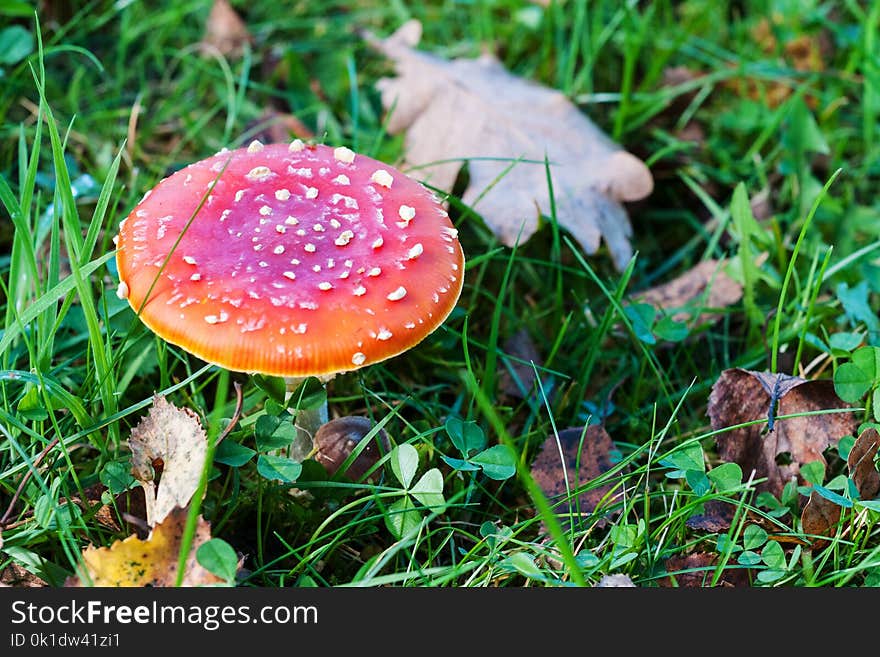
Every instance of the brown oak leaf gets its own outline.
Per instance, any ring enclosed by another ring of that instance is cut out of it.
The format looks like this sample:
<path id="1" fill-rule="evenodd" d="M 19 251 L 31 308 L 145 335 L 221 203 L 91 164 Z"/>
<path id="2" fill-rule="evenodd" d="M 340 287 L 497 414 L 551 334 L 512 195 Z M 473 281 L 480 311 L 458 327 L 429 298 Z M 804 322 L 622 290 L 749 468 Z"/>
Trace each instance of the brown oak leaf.
<path id="1" fill-rule="evenodd" d="M 464 161 L 468 163 L 469 183 L 461 199 L 478 213 L 506 246 L 524 242 L 538 229 L 539 216 L 552 214 L 545 161 L 549 163 L 557 221 L 576 239 L 587 254 L 595 253 L 604 238 L 616 266 L 621 270 L 632 256 L 630 220 L 621 202 L 641 200 L 653 191 L 653 178 L 646 164 L 614 143 L 562 93 L 510 74 L 495 57 L 445 59 L 414 49 L 421 37 L 421 23 L 410 20 L 386 40 L 367 35 L 368 42 L 393 61 L 399 76 L 381 79 L 377 84 L 385 109 L 391 112 L 387 125 L 390 134 L 405 132 L 406 161 L 428 185 L 450 192 Z"/>
<path id="2" fill-rule="evenodd" d="M 753 470 L 755 478 L 767 478 L 755 486 L 757 490 L 770 492 L 779 497 L 785 484 L 799 473 L 800 465 L 814 461 L 825 461 L 822 452 L 856 430 L 858 419 L 855 414 L 842 412 L 801 416 L 782 420 L 776 419 L 780 416 L 805 412 L 848 408 L 838 397 L 830 380 L 807 380 L 792 376 L 734 368 L 725 370 L 712 387 L 707 411 L 714 431 L 751 421 L 764 419 L 768 421 L 723 432 L 715 437 L 720 460 L 739 463 L 747 477 Z M 790 455 L 791 463 L 776 462 L 784 454 Z"/>
<path id="3" fill-rule="evenodd" d="M 246 44 L 251 43 L 253 39 L 247 28 L 246 24 L 227 0 L 214 0 L 206 22 L 204 35 L 200 46 L 203 54 L 213 54 L 218 52 L 223 55 L 235 57 L 240 56 L 244 50 Z"/>

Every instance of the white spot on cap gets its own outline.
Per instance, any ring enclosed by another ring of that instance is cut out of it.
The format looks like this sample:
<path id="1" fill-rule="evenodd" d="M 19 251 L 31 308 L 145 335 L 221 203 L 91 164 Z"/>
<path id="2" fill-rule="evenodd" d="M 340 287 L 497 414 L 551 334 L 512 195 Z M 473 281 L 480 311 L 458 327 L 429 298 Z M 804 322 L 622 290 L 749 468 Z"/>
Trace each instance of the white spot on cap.
<path id="1" fill-rule="evenodd" d="M 260 261 L 258 264 L 260 267 L 265 268 L 269 266 L 267 262 L 265 261 Z"/>
<path id="2" fill-rule="evenodd" d="M 377 169 L 371 176 L 371 181 L 379 185 L 390 189 L 393 182 L 393 178 L 389 172 L 383 169 Z"/>
<path id="3" fill-rule="evenodd" d="M 317 287 L 321 290 L 323 291 L 327 291 L 333 289 L 333 285 L 329 282 L 320 282 Z"/>
<path id="4" fill-rule="evenodd" d="M 415 259 L 423 253 L 423 247 L 421 243 L 417 243 L 408 251 L 407 255 L 407 259 Z"/>
<path id="5" fill-rule="evenodd" d="M 342 185 L 350 185 L 350 180 L 348 176 L 344 174 L 340 174 L 334 178 L 333 178 L 332 182 Z"/>
<path id="6" fill-rule="evenodd" d="M 415 208 L 405 205 L 401 205 L 399 208 L 398 213 L 401 219 L 407 224 L 415 217 Z"/>
<path id="7" fill-rule="evenodd" d="M 299 223 L 298 219 L 292 216 L 288 216 L 285 220 L 285 224 L 290 225 L 298 225 Z"/>
<path id="8" fill-rule="evenodd" d="M 403 299 L 407 293 L 406 289 L 402 285 L 395 290 L 389 294 L 388 294 L 386 298 L 391 301 L 395 301 Z"/>
<path id="9" fill-rule="evenodd" d="M 231 212 L 231 210 L 229 209 L 225 209 L 221 214 L 219 219 L 221 222 L 225 221 Z"/>
<path id="10" fill-rule="evenodd" d="M 298 259 L 294 258 L 290 260 L 290 264 L 296 266 L 300 264 L 300 262 Z"/>
<path id="11" fill-rule="evenodd" d="M 448 238 L 448 241 L 456 239 L 458 235 L 457 229 L 446 226 L 441 227 L 441 233 L 444 238 Z"/>
<path id="12" fill-rule="evenodd" d="M 275 227 L 276 232 L 280 234 L 282 234 L 286 233 L 286 226 L 285 226 L 281 224 L 277 224 Z"/>
<path id="13" fill-rule="evenodd" d="M 264 205 L 259 208 L 259 214 L 263 216 L 268 216 L 272 214 L 272 208 L 268 206 Z"/>
<path id="14" fill-rule="evenodd" d="M 250 180 L 257 181 L 261 181 L 266 179 L 274 175 L 272 171 L 268 167 L 264 166 L 259 166 L 252 169 L 246 174 L 246 178 Z"/>
<path id="15" fill-rule="evenodd" d="M 392 332 L 387 329 L 382 327 L 376 336 L 377 339 L 382 341 L 387 340 L 392 337 Z"/>
<path id="16" fill-rule="evenodd" d="M 408 329 L 412 329 L 415 328 L 416 324 L 413 322 L 408 322 L 404 324 L 404 327 Z"/>
<path id="17" fill-rule="evenodd" d="M 363 365 L 366 360 L 366 355 L 361 352 L 356 352 L 352 357 L 352 363 L 357 366 Z"/>
<path id="18" fill-rule="evenodd" d="M 294 280 L 296 279 L 296 275 L 294 272 L 290 271 L 284 271 L 282 275 L 290 280 Z"/>
<path id="19" fill-rule="evenodd" d="M 280 254 L 284 253 L 284 246 L 280 244 L 273 249 L 273 253 L 280 255 Z"/>
<path id="20" fill-rule="evenodd" d="M 366 292 L 366 288 L 362 285 L 358 285 L 353 291 L 354 296 L 363 296 Z"/>
<path id="21" fill-rule="evenodd" d="M 227 321 L 229 317 L 227 313 L 222 311 L 217 315 L 208 315 L 203 318 L 209 324 L 214 324 L 221 323 Z"/>
<path id="22" fill-rule="evenodd" d="M 381 268 L 378 267 L 374 267 L 367 271 L 366 275 L 372 277 L 379 276 L 381 273 Z"/>
<path id="23" fill-rule="evenodd" d="M 349 164 L 353 163 L 355 157 L 355 153 L 351 150 L 345 147 L 338 147 L 334 149 L 334 158 L 342 162 Z"/>
<path id="24" fill-rule="evenodd" d="M 313 199 L 317 198 L 318 194 L 318 189 L 314 187 L 308 187 L 306 190 L 305 197 L 308 199 Z"/>
<path id="25" fill-rule="evenodd" d="M 312 270 L 317 273 L 321 271 L 321 265 L 317 264 L 316 264 L 312 266 Z"/>
<path id="26" fill-rule="evenodd" d="M 236 190 L 234 198 L 235 202 L 240 202 L 245 194 L 245 190 L 241 189 L 243 190 Z"/>
<path id="27" fill-rule="evenodd" d="M 380 235 L 372 244 L 372 249 L 377 249 L 379 248 L 383 245 L 384 241 L 383 239 Z"/>
<path id="28" fill-rule="evenodd" d="M 116 291 L 117 297 L 121 299 L 126 299 L 129 295 L 129 287 L 124 281 L 120 281 Z"/>
<path id="29" fill-rule="evenodd" d="M 322 224 L 318 223 L 315 223 L 312 228 L 313 231 L 318 232 L 324 232 L 325 228 Z"/>
<path id="30" fill-rule="evenodd" d="M 256 153 L 262 151 L 264 147 L 262 143 L 258 140 L 253 140 L 247 148 L 247 153 Z"/>
<path id="31" fill-rule="evenodd" d="M 336 238 L 335 243 L 338 246 L 344 246 L 348 244 L 354 237 L 354 232 L 350 230 L 345 230 Z"/>
<path id="32" fill-rule="evenodd" d="M 335 218 L 331 218 L 329 222 L 329 223 L 332 228 L 337 229 L 341 227 L 341 223 L 336 219 Z"/>
<path id="33" fill-rule="evenodd" d="M 303 247 L 306 252 L 313 253 L 317 250 L 314 244 L 308 243 Z"/>
<path id="34" fill-rule="evenodd" d="M 195 273 L 190 276 L 190 280 L 193 281 L 197 281 L 201 280 L 201 274 L 199 273 Z"/>
<path id="35" fill-rule="evenodd" d="M 191 256 L 187 255 L 183 257 L 184 262 L 191 265 L 196 265 L 197 263 L 196 259 Z"/>
<path id="36" fill-rule="evenodd" d="M 119 239 L 119 235 L 114 235 L 114 237 L 112 239 L 114 246 L 118 245 Z"/>
<path id="37" fill-rule="evenodd" d="M 303 141 L 299 139 L 294 139 L 290 144 L 288 148 L 289 152 L 299 152 L 301 151 L 306 147 Z"/>
<path id="38" fill-rule="evenodd" d="M 274 195 L 277 200 L 282 201 L 287 201 L 290 197 L 290 192 L 287 188 L 283 188 L 275 191 Z"/>

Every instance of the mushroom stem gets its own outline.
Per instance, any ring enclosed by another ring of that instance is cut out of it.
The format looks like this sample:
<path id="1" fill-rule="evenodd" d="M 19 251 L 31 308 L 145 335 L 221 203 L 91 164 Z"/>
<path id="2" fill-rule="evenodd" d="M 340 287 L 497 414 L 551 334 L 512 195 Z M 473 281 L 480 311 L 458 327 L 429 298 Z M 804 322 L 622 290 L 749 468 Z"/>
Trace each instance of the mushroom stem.
<path id="1" fill-rule="evenodd" d="M 297 435 L 289 450 L 288 456 L 297 462 L 301 462 L 312 456 L 314 452 L 314 436 L 320 426 L 326 423 L 329 418 L 326 399 L 316 408 L 302 409 L 296 410 L 295 424 L 297 431 Z M 306 377 L 284 377 L 287 389 L 287 401 Z"/>

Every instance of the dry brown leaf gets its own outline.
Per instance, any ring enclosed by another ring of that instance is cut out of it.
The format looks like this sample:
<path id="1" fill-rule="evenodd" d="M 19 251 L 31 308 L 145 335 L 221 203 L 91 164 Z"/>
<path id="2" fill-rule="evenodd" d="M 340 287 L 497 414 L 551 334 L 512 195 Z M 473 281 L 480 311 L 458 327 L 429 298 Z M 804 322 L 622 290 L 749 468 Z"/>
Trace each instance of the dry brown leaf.
<path id="1" fill-rule="evenodd" d="M 505 341 L 503 345 L 504 353 L 513 358 L 503 358 L 500 366 L 499 379 L 499 388 L 506 396 L 518 399 L 525 399 L 532 393 L 537 382 L 535 370 L 530 363 L 534 363 L 537 368 L 542 366 L 543 360 L 527 330 L 522 328 Z"/>
<path id="2" fill-rule="evenodd" d="M 689 554 L 670 557 L 665 562 L 665 569 L 670 575 L 657 581 L 663 587 L 697 588 L 710 587 L 716 568 L 717 554 L 697 552 Z M 745 586 L 750 585 L 747 570 L 733 567 L 725 570 L 716 586 L 728 587 Z"/>
<path id="3" fill-rule="evenodd" d="M 703 530 L 709 532 L 715 533 L 727 531 L 730 527 L 735 514 L 736 509 L 735 505 L 725 501 L 719 500 L 709 500 L 703 504 L 703 513 L 690 516 L 686 521 L 686 525 L 690 528 Z"/>
<path id="4" fill-rule="evenodd" d="M 132 472 L 144 488 L 146 499 L 147 522 L 151 527 L 162 521 L 173 508 L 187 506 L 196 490 L 204 467 L 207 448 L 207 437 L 196 414 L 188 408 L 178 408 L 161 396 L 155 396 L 150 411 L 131 432 L 129 443 L 132 454 Z M 158 464 L 161 464 L 161 478 L 157 487 L 155 473 Z"/>
<path id="5" fill-rule="evenodd" d="M 713 431 L 754 420 L 772 419 L 772 423 L 761 423 L 717 434 L 716 443 L 720 460 L 739 463 L 747 477 L 753 470 L 756 478 L 767 478 L 756 486 L 757 490 L 770 492 L 779 497 L 785 484 L 793 477 L 798 476 L 800 465 L 814 461 L 825 461 L 822 452 L 856 430 L 859 419 L 852 413 L 835 413 L 804 416 L 782 420 L 774 419 L 779 416 L 801 412 L 848 408 L 847 404 L 837 398 L 831 380 L 807 380 L 782 374 L 777 375 L 737 368 L 724 371 L 713 386 L 707 410 Z M 777 463 L 777 456 L 790 454 L 791 463 Z M 771 409 L 771 397 L 776 397 L 775 404 Z"/>
<path id="6" fill-rule="evenodd" d="M 49 586 L 47 582 L 24 568 L 15 562 L 10 562 L 0 573 L 0 586 L 23 588 L 31 588 L 44 587 Z"/>
<path id="7" fill-rule="evenodd" d="M 736 303 L 742 298 L 743 290 L 742 285 L 729 276 L 724 270 L 727 261 L 710 259 L 699 263 L 683 274 L 667 282 L 634 295 L 634 301 L 648 303 L 667 312 L 675 321 L 688 322 L 696 317 L 694 324 L 699 325 L 716 321 L 722 316 L 718 313 L 707 310 L 725 308 Z"/>
<path id="8" fill-rule="evenodd" d="M 858 491 L 860 499 L 872 499 L 880 489 L 880 475 L 873 461 L 880 445 L 880 436 L 875 429 L 869 428 L 862 432 L 851 449 L 847 460 L 849 475 Z M 801 525 L 804 533 L 819 536 L 830 536 L 835 533 L 841 516 L 841 506 L 823 497 L 815 491 L 811 491 L 809 499 L 802 512 Z M 813 548 L 820 548 L 828 542 L 820 539 L 813 542 Z"/>
<path id="9" fill-rule="evenodd" d="M 874 462 L 880 446 L 880 435 L 873 427 L 863 431 L 850 450 L 847 461 L 849 474 L 859 493 L 860 500 L 872 500 L 880 490 L 880 475 Z"/>
<path id="10" fill-rule="evenodd" d="M 206 21 L 205 31 L 201 45 L 202 54 L 212 54 L 218 52 L 224 55 L 235 57 L 240 56 L 244 50 L 245 45 L 253 41 L 245 23 L 227 0 L 215 0 Z"/>
<path id="11" fill-rule="evenodd" d="M 566 474 L 571 492 L 587 484 L 609 470 L 613 466 L 611 455 L 614 445 L 604 428 L 598 425 L 592 425 L 586 428 L 570 428 L 558 432 L 558 443 L 555 435 L 548 436 L 531 467 L 531 476 L 552 504 L 561 500 L 567 495 Z M 584 491 L 560 505 L 555 506 L 556 513 L 561 516 L 564 524 L 568 515 L 586 515 L 592 512 L 613 487 L 609 483 Z"/>
<path id="12" fill-rule="evenodd" d="M 810 494 L 807 504 L 803 507 L 801 518 L 801 529 L 804 534 L 816 536 L 829 536 L 835 532 L 841 517 L 841 507 L 836 503 L 825 498 L 813 490 Z M 819 549 L 828 542 L 820 539 L 813 541 L 812 546 Z"/>
<path id="13" fill-rule="evenodd" d="M 175 586 L 178 570 L 178 558 L 188 511 L 183 508 L 174 508 L 163 521 L 155 525 L 146 541 L 134 536 L 115 542 L 109 547 L 94 548 L 90 547 L 84 550 L 82 556 L 87 575 L 67 579 L 66 586 L 76 587 L 90 585 L 108 587 L 168 587 Z M 200 517 L 186 563 L 182 585 L 187 587 L 218 584 L 223 581 L 199 565 L 196 558 L 196 549 L 211 538 L 209 523 Z"/>
<path id="14" fill-rule="evenodd" d="M 425 183 L 450 192 L 463 162 L 468 160 L 469 184 L 461 199 L 476 210 L 505 245 L 525 242 L 538 228 L 539 212 L 548 215 L 552 212 L 544 158 L 549 160 L 558 223 L 572 234 L 587 254 L 595 253 L 604 238 L 617 268 L 621 270 L 632 256 L 630 221 L 621 202 L 641 200 L 652 192 L 654 180 L 646 164 L 614 143 L 560 92 L 511 75 L 494 57 L 446 60 L 414 49 L 422 34 L 419 21 L 409 21 L 387 39 L 368 37 L 370 43 L 394 62 L 399 76 L 378 81 L 383 106 L 391 112 L 387 127 L 392 134 L 405 131 L 406 162 Z"/>

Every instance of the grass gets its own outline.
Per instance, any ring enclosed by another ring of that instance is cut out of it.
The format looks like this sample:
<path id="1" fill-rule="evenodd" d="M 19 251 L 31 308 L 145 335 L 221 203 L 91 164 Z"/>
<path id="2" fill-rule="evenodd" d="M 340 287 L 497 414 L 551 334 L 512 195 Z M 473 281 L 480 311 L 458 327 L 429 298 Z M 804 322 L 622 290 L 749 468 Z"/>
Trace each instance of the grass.
<path id="1" fill-rule="evenodd" d="M 444 326 L 406 355 L 334 379 L 327 388 L 331 415 L 364 415 L 383 425 L 394 445 L 412 444 L 419 458 L 418 476 L 439 469 L 445 506 L 421 505 L 394 472 L 401 451 L 385 456 L 371 485 L 339 481 L 307 461 L 294 486 L 262 477 L 255 457 L 238 464 L 228 453 L 205 472 L 202 512 L 216 536 L 245 556 L 240 586 L 591 586 L 608 574 L 626 574 L 639 586 L 669 585 L 668 573 L 707 586 L 738 578 L 752 586 L 877 586 L 880 582 L 877 509 L 848 506 L 824 544 L 806 534 L 799 519 L 804 492 L 789 488 L 787 500 L 760 497 L 748 472 L 731 486 L 701 485 L 676 471 L 722 472 L 706 410 L 710 388 L 726 368 L 741 367 L 830 378 L 850 351 L 828 347 L 833 335 L 853 334 L 860 343 L 877 344 L 880 214 L 875 193 L 880 161 L 875 139 L 878 118 L 877 11 L 853 2 L 556 2 L 386 3 L 370 1 L 240 5 L 255 42 L 238 58 L 203 57 L 198 48 L 210 2 L 94 2 L 42 4 L 37 23 L 27 7 L 0 24 L 21 26 L 35 40 L 30 56 L 0 63 L 0 264 L 4 326 L 0 344 L 0 514 L 30 473 L 2 530 L 1 569 L 13 562 L 55 586 L 74 573 L 84 547 L 109 545 L 134 531 L 122 521 L 126 496 L 103 495 L 117 524 L 102 523 L 99 485 L 127 488 L 128 435 L 158 393 L 197 412 L 213 437 L 219 434 L 237 409 L 233 383 L 242 386 L 241 418 L 223 442 L 258 448 L 260 418 L 287 415 L 271 381 L 220 371 L 155 338 L 117 296 L 112 240 L 116 227 L 146 190 L 174 170 L 226 147 L 243 146 L 266 128 L 266 107 L 294 114 L 321 139 L 396 164 L 404 156 L 402 137 L 387 135 L 375 82 L 390 69 L 357 35 L 365 28 L 384 36 L 413 16 L 424 24 L 423 48 L 446 57 L 475 56 L 488 47 L 514 73 L 563 91 L 611 136 L 651 165 L 656 191 L 630 208 L 637 254 L 623 271 L 615 271 L 606 252 L 585 256 L 550 215 L 534 238 L 512 250 L 499 244 L 474 211 L 452 194 L 449 205 L 468 259 L 463 296 Z M 680 274 L 704 259 L 726 257 L 738 261 L 745 296 L 682 339 L 657 340 L 630 307 L 635 293 Z M 593 422 L 603 424 L 616 446 L 611 468 L 571 492 L 605 491 L 598 505 L 571 522 L 558 499 L 545 497 L 530 475 L 530 464 L 548 436 Z M 448 418 L 459 418 L 491 444 L 510 446 L 517 474 L 493 479 L 484 470 L 455 470 L 444 457 L 457 456 Z M 544 360 L 533 366 L 541 384 L 523 398 L 503 393 L 504 377 L 522 362 L 507 341 L 524 330 Z M 691 521 L 716 500 L 727 500 L 737 511 L 729 529 L 700 529 Z M 831 448 L 823 483 L 847 473 L 841 450 Z M 408 529 L 399 537 L 388 527 L 400 521 Z"/>

